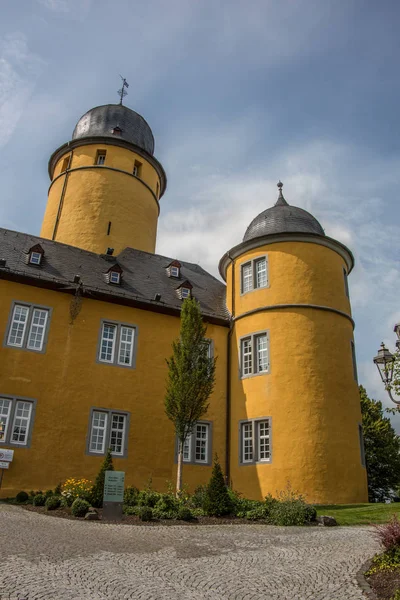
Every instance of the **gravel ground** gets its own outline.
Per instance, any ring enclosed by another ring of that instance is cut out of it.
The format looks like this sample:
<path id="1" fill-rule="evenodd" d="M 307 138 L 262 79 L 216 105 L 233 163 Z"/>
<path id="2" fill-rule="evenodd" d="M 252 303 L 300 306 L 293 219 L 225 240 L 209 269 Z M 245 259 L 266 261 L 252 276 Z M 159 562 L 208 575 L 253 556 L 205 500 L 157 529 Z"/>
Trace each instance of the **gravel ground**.
<path id="1" fill-rule="evenodd" d="M 52 518 L 9 505 L 0 505 L 0 600 L 121 600 L 130 599 L 153 600 L 222 600 L 362 600 L 364 596 L 356 581 L 356 574 L 362 564 L 379 549 L 369 527 L 326 528 L 314 527 L 283 528 L 260 525 L 231 525 L 155 527 L 117 525 Z"/>

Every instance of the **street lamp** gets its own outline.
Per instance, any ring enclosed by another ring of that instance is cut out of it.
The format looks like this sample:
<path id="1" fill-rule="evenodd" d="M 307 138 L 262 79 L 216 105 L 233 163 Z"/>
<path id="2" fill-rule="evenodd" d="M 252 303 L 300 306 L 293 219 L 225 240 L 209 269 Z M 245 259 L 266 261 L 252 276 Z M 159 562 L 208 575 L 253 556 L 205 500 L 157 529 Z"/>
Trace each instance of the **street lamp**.
<path id="1" fill-rule="evenodd" d="M 393 377 L 394 364 L 395 358 L 393 354 L 386 348 L 383 341 L 377 355 L 374 357 L 373 361 L 377 367 L 382 380 L 390 398 L 394 403 L 400 405 L 400 401 L 394 399 L 391 393 L 391 389 L 390 388 Z M 400 324 L 395 325 L 395 330 L 399 338 L 396 343 L 398 349 L 400 345 Z"/>

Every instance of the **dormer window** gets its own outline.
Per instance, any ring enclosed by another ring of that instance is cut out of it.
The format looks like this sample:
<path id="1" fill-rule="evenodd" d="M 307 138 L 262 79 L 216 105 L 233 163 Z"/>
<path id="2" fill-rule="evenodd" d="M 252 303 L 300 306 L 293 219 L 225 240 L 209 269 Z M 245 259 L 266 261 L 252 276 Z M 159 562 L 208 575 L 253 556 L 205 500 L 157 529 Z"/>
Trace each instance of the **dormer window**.
<path id="1" fill-rule="evenodd" d="M 193 287 L 191 283 L 187 280 L 186 280 L 176 289 L 177 293 L 180 299 L 185 300 L 183 299 L 191 298 L 192 296 L 192 289 Z"/>
<path id="2" fill-rule="evenodd" d="M 115 271 L 111 271 L 110 274 L 110 283 L 115 284 L 119 284 L 120 282 L 121 274 Z"/>
<path id="3" fill-rule="evenodd" d="M 119 264 L 113 264 L 109 269 L 104 275 L 106 282 L 113 285 L 119 285 L 121 284 L 122 276 L 122 269 Z"/>
<path id="4" fill-rule="evenodd" d="M 181 287 L 181 295 L 182 299 L 189 298 L 191 294 L 191 290 L 188 288 L 183 287 L 182 289 Z"/>
<path id="5" fill-rule="evenodd" d="M 179 279 L 181 276 L 181 264 L 178 260 L 173 260 L 167 267 L 167 273 L 169 277 L 173 277 Z"/>
<path id="6" fill-rule="evenodd" d="M 174 277 L 179 277 L 180 273 L 179 267 L 174 266 L 172 267 L 171 268 L 171 276 Z"/>
<path id="7" fill-rule="evenodd" d="M 44 253 L 44 251 L 41 245 L 40 244 L 36 244 L 29 249 L 27 253 L 26 263 L 29 264 L 38 266 L 41 265 Z"/>
<path id="8" fill-rule="evenodd" d="M 112 129 L 112 132 L 114 135 L 121 136 L 122 133 L 122 129 L 118 126 L 117 126 Z"/>

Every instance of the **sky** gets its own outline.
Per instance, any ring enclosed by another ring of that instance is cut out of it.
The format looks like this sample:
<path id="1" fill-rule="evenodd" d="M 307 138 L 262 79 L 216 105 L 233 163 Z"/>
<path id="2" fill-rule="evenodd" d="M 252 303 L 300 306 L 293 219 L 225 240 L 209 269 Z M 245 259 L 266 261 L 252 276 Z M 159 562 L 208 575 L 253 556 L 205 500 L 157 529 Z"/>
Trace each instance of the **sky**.
<path id="1" fill-rule="evenodd" d="M 399 50 L 400 3 L 395 0 L 168 0 L 147 0 L 141 3 L 127 0 L 0 0 L 0 226 L 38 235 L 45 208 L 48 185 L 47 163 L 51 153 L 70 138 L 76 122 L 90 107 L 119 101 L 120 74 L 127 78 L 129 86 L 125 104 L 146 117 L 156 139 L 155 155 L 168 173 L 168 189 L 161 201 L 157 253 L 198 263 L 217 276 L 217 263 L 226 250 L 240 242 L 251 219 L 277 201 L 277 180 L 283 180 L 286 201 L 309 211 L 320 221 L 327 235 L 345 243 L 354 253 L 356 265 L 349 278 L 360 383 L 366 387 L 369 395 L 390 405 L 372 360 L 382 340 L 394 351 L 393 325 L 400 320 L 399 290 L 400 276 L 400 219 Z M 400 433 L 400 416 L 393 419 Z"/>

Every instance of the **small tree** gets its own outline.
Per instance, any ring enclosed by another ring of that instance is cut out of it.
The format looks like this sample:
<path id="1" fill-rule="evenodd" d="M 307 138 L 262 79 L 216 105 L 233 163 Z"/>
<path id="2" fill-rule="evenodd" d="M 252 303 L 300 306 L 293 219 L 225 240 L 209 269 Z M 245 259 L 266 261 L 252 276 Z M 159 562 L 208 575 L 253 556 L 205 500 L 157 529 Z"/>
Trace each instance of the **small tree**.
<path id="1" fill-rule="evenodd" d="M 209 342 L 205 339 L 206 327 L 203 323 L 199 305 L 195 299 L 187 298 L 183 303 L 181 314 L 180 338 L 173 342 L 173 354 L 167 362 L 169 368 L 165 402 L 165 411 L 168 418 L 173 422 L 178 442 L 178 465 L 176 490 L 178 495 L 182 488 L 183 449 L 184 442 L 191 433 L 195 424 L 206 412 L 208 408 L 208 399 L 213 390 L 215 379 L 215 367 L 216 359 L 209 356 Z"/>
<path id="2" fill-rule="evenodd" d="M 95 481 L 90 494 L 91 505 L 100 509 L 103 505 L 104 486 L 105 480 L 105 472 L 114 470 L 113 462 L 110 447 L 107 452 L 98 474 Z"/>
<path id="3" fill-rule="evenodd" d="M 369 398 L 364 387 L 360 386 L 360 394 L 365 452 L 368 483 L 368 493 L 370 501 L 383 501 L 386 495 L 400 484 L 400 438 L 396 433 L 392 426 L 389 418 L 384 416 L 384 410 L 381 402 Z"/>
<path id="4" fill-rule="evenodd" d="M 208 485 L 206 491 L 203 508 L 207 515 L 212 516 L 221 516 L 232 513 L 233 508 L 233 504 L 227 488 L 219 461 L 217 456 L 215 456 L 212 474 Z"/>

